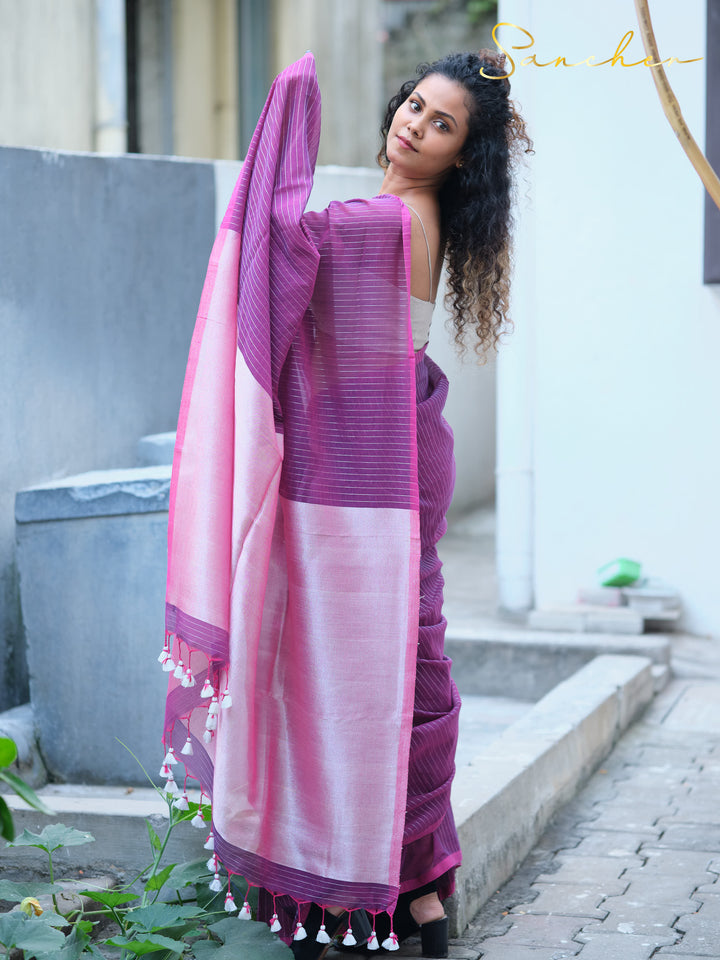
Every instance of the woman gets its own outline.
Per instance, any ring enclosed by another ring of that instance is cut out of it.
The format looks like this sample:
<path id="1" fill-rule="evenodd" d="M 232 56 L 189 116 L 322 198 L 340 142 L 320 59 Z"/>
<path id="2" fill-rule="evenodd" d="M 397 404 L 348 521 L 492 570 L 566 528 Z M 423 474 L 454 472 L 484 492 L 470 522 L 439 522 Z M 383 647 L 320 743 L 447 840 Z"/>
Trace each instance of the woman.
<path id="1" fill-rule="evenodd" d="M 443 533 L 454 480 L 451 433 L 442 416 L 448 380 L 424 352 L 442 259 L 447 257 L 457 343 L 473 330 L 480 348 L 495 344 L 506 306 L 511 153 L 519 141 L 529 144 L 493 54 L 455 54 L 425 68 L 390 101 L 383 130 L 385 178 L 379 195 L 306 213 L 319 137 L 320 105 L 313 58 L 310 52 L 275 79 L 211 256 L 183 392 L 171 486 L 165 668 L 172 673 L 167 701 L 163 774 L 174 792 L 177 754 L 212 802 L 213 889 L 221 889 L 220 866 L 260 890 L 258 914 L 291 945 L 299 960 L 322 956 L 332 935 L 344 931 L 343 945 L 396 950 L 399 939 L 419 929 L 427 957 L 447 954 L 447 924 L 441 903 L 452 891 L 460 853 L 450 805 L 459 700 L 443 653 L 442 580 L 435 545 Z M 235 909 L 228 881 L 227 908 Z"/>

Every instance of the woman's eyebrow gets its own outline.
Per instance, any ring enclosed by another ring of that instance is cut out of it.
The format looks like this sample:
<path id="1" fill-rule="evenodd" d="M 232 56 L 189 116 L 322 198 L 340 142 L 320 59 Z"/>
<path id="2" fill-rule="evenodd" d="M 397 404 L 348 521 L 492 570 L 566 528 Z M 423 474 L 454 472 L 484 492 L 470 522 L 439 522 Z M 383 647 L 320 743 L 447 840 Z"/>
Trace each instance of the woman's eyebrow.
<path id="1" fill-rule="evenodd" d="M 435 112 L 450 119 L 457 128 L 457 123 L 454 117 L 450 114 L 442 110 L 436 109 Z M 419 99 L 420 99 L 423 106 L 427 105 L 423 97 L 417 91 L 413 91 L 414 95 Z"/>

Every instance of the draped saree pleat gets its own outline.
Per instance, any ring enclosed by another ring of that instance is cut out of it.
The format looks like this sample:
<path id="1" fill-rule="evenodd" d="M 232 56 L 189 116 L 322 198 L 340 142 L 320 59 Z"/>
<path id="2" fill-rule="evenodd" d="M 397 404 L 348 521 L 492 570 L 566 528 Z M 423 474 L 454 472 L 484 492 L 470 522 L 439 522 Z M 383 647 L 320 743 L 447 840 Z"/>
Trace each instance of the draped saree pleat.
<path id="1" fill-rule="evenodd" d="M 212 802 L 212 829 L 218 866 L 273 895 L 269 901 L 287 940 L 295 914 L 305 915 L 311 901 L 377 911 L 392 909 L 399 892 L 438 877 L 442 894 L 451 892 L 460 856 L 450 803 L 459 700 L 443 653 L 442 580 L 435 545 L 443 532 L 454 479 L 452 435 L 442 416 L 448 380 L 423 351 L 413 351 L 409 310 L 410 214 L 392 194 L 331 204 L 320 212 L 303 212 L 310 192 L 319 137 L 320 97 L 310 52 L 275 78 L 212 253 L 183 387 L 170 502 L 165 668 L 170 670 L 164 737 L 169 785 L 176 759 Z"/>

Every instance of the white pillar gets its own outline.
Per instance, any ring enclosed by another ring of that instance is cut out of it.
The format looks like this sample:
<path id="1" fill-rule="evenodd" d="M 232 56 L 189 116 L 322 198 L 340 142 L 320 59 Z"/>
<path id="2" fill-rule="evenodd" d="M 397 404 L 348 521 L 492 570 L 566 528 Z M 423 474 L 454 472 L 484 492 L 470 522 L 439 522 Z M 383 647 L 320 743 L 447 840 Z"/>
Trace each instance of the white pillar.
<path id="1" fill-rule="evenodd" d="M 534 481 L 533 448 L 534 370 L 535 353 L 534 342 L 535 293 L 534 214 L 532 207 L 532 154 L 517 172 L 519 180 L 514 211 L 517 223 L 514 245 L 514 270 L 510 312 L 515 324 L 514 332 L 507 337 L 498 352 L 497 376 L 496 548 L 499 611 L 513 614 L 524 613 L 534 606 Z M 532 0 L 506 0 L 500 4 L 498 22 L 509 21 L 531 30 Z M 532 136 L 532 89 L 518 69 L 510 79 L 513 100 L 520 101 L 521 112 Z"/>
<path id="2" fill-rule="evenodd" d="M 95 0 L 95 35 L 96 65 L 95 128 L 94 147 L 97 152 L 124 153 L 127 149 L 127 88 L 126 63 L 125 0 Z"/>

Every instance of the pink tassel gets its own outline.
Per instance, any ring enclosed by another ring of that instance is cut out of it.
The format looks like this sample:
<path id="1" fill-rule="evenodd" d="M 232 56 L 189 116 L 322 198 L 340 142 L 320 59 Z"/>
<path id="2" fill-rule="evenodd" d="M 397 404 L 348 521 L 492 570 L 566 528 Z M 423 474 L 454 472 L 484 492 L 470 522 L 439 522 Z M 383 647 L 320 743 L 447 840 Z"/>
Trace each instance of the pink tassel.
<path id="1" fill-rule="evenodd" d="M 232 893 L 228 891 L 225 901 L 224 910 L 229 913 L 234 912 L 237 908 L 233 898 Z"/>
<path id="2" fill-rule="evenodd" d="M 214 850 L 214 835 L 211 829 L 207 837 L 204 845 L 204 849 L 209 850 Z"/>
<path id="3" fill-rule="evenodd" d="M 238 918 L 244 920 L 248 920 L 252 919 L 251 908 L 249 902 L 245 900 L 240 911 L 239 910 Z"/>
<path id="4" fill-rule="evenodd" d="M 203 698 L 208 698 L 214 696 L 214 689 L 208 677 L 206 677 L 200 695 Z"/>
<path id="5" fill-rule="evenodd" d="M 188 736 L 184 745 L 181 751 L 181 754 L 184 755 L 192 756 L 194 752 L 192 744 L 192 740 L 190 736 Z"/>
<path id="6" fill-rule="evenodd" d="M 389 935 L 382 943 L 382 947 L 389 951 L 394 951 L 399 949 L 399 943 L 397 935 L 392 930 Z"/>
<path id="7" fill-rule="evenodd" d="M 213 880 L 209 884 L 209 889 L 214 892 L 218 892 L 222 890 L 222 884 L 220 880 L 219 873 L 215 872 Z"/>
<path id="8" fill-rule="evenodd" d="M 167 660 L 171 658 L 171 650 L 173 638 L 173 634 L 166 634 L 163 648 L 158 657 L 158 662 L 164 666 Z"/>
<path id="9" fill-rule="evenodd" d="M 271 932 L 279 932 L 282 928 L 282 927 L 279 921 L 277 913 L 274 913 L 271 918 L 270 928 Z"/>
<path id="10" fill-rule="evenodd" d="M 299 941 L 307 938 L 307 933 L 302 924 L 298 919 L 293 937 L 294 940 Z"/>

